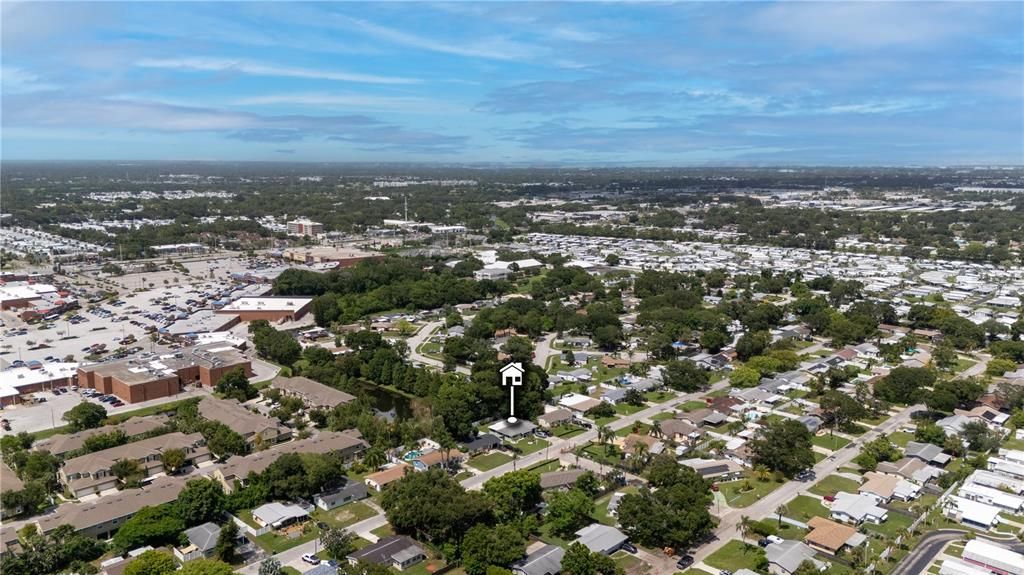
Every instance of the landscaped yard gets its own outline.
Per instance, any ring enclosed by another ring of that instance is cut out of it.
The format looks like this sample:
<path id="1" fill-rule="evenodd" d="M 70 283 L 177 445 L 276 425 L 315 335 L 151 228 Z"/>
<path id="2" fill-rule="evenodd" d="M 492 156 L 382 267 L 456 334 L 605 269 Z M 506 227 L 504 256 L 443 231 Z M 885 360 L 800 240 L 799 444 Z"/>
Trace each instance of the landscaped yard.
<path id="1" fill-rule="evenodd" d="M 298 536 L 294 537 L 289 537 L 278 533 L 282 533 L 276 530 L 257 536 L 249 536 L 252 540 L 269 554 L 276 554 L 296 546 L 313 540 L 319 536 L 319 531 L 316 527 L 313 522 L 308 522 L 301 530 Z M 297 527 L 294 529 L 301 529 Z"/>
<path id="2" fill-rule="evenodd" d="M 612 416 L 598 418 L 594 420 L 595 424 L 599 427 L 605 425 L 607 425 L 617 420 L 619 417 L 617 414 Z"/>
<path id="3" fill-rule="evenodd" d="M 550 442 L 542 438 L 531 436 L 521 439 L 518 442 L 510 443 L 519 449 L 521 457 L 533 453 L 550 446 Z"/>
<path id="4" fill-rule="evenodd" d="M 616 466 L 621 463 L 621 450 L 611 451 L 612 455 L 607 455 L 606 446 L 592 443 L 584 446 L 578 449 L 579 454 L 603 465 Z"/>
<path id="5" fill-rule="evenodd" d="M 754 545 L 747 544 L 737 540 L 730 540 L 727 544 L 716 551 L 706 558 L 704 562 L 713 567 L 724 570 L 737 571 L 744 568 L 754 570 L 764 556 L 764 550 Z"/>
<path id="6" fill-rule="evenodd" d="M 914 440 L 914 436 L 912 433 L 899 431 L 889 434 L 888 439 L 894 444 L 902 448 L 906 447 L 907 443 Z"/>
<path id="7" fill-rule="evenodd" d="M 830 450 L 835 451 L 849 444 L 850 440 L 840 436 L 827 433 L 823 435 L 817 435 L 812 438 L 812 443 Z"/>
<path id="8" fill-rule="evenodd" d="M 667 391 L 660 390 L 658 391 L 651 391 L 644 394 L 646 400 L 650 402 L 657 403 L 662 403 L 677 396 L 675 394 Z"/>
<path id="9" fill-rule="evenodd" d="M 538 473 L 543 473 L 551 471 L 556 471 L 560 469 L 560 462 L 556 459 L 552 459 L 537 464 L 533 466 L 528 468 L 528 470 Z"/>
<path id="10" fill-rule="evenodd" d="M 503 452 L 495 451 L 487 454 L 476 456 L 467 461 L 467 465 L 481 471 L 487 471 L 511 461 L 513 457 Z"/>
<path id="11" fill-rule="evenodd" d="M 707 403 L 705 401 L 697 400 L 691 400 L 683 403 L 678 406 L 682 411 L 687 412 L 693 411 L 698 409 L 702 409 L 707 407 Z"/>
<path id="12" fill-rule="evenodd" d="M 804 495 L 799 495 L 785 505 L 788 510 L 786 516 L 799 521 L 805 523 L 815 516 L 822 517 L 828 517 L 830 512 L 818 499 Z"/>
<path id="13" fill-rule="evenodd" d="M 387 537 L 394 535 L 395 533 L 391 525 L 387 524 L 372 530 L 371 533 L 375 535 L 380 538 Z"/>
<path id="14" fill-rule="evenodd" d="M 749 477 L 740 480 L 717 484 L 727 503 L 734 508 L 741 508 L 749 506 L 784 484 L 778 483 L 771 479 L 763 481 L 753 477 Z"/>
<path id="15" fill-rule="evenodd" d="M 312 514 L 313 520 L 322 521 L 333 527 L 347 527 L 377 514 L 370 506 L 363 502 L 356 501 L 328 511 L 318 510 Z"/>
<path id="16" fill-rule="evenodd" d="M 893 539 L 913 523 L 914 518 L 899 513 L 889 512 L 886 521 L 878 525 L 869 523 L 865 523 L 865 529 L 871 532 L 878 533 L 890 539 Z"/>
<path id="17" fill-rule="evenodd" d="M 624 402 L 620 402 L 615 405 L 615 409 L 617 414 L 624 415 L 631 415 L 637 412 L 641 411 L 647 407 L 646 405 L 634 405 Z"/>
<path id="18" fill-rule="evenodd" d="M 631 426 L 620 429 L 615 432 L 615 435 L 619 437 L 625 437 L 634 433 L 642 435 L 648 434 L 651 428 L 651 425 L 639 422 Z"/>
<path id="19" fill-rule="evenodd" d="M 837 492 L 844 491 L 852 493 L 856 493 L 860 484 L 852 479 L 836 475 L 829 475 L 821 480 L 808 490 L 810 493 L 822 496 L 833 495 Z"/>

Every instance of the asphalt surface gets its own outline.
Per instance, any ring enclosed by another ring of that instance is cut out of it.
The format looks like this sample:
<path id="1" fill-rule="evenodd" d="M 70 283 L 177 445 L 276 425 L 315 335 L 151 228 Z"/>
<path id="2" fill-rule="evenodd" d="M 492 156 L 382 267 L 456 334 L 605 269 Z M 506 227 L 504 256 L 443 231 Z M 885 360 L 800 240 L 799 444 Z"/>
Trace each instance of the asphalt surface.
<path id="1" fill-rule="evenodd" d="M 935 559 L 946 545 L 965 536 L 965 532 L 951 529 L 945 529 L 931 532 L 923 536 L 916 547 L 894 568 L 890 575 L 918 575 L 926 572 L 927 568 Z"/>

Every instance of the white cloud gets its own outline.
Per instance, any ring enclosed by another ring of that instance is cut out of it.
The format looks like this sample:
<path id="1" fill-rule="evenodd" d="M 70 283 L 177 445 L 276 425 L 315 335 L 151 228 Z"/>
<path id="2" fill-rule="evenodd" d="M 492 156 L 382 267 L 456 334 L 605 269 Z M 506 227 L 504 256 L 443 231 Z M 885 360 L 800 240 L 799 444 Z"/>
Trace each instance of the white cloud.
<path id="1" fill-rule="evenodd" d="M 27 93 L 60 89 L 58 85 L 44 81 L 37 75 L 21 68 L 13 67 L 4 67 L 0 66 L 0 84 L 4 93 L 14 94 L 17 93 Z"/>
<path id="2" fill-rule="evenodd" d="M 240 98 L 231 103 L 235 105 L 248 106 L 279 105 L 296 105 L 362 109 L 383 109 L 401 111 L 432 112 L 449 112 L 457 110 L 455 107 L 439 102 L 417 97 L 367 95 L 361 94 L 312 92 L 314 93 L 292 93 L 270 94 Z"/>
<path id="3" fill-rule="evenodd" d="M 338 15 L 337 17 L 348 27 L 356 29 L 370 36 L 396 44 L 435 52 L 468 57 L 507 61 L 528 60 L 538 57 L 539 51 L 536 47 L 506 38 L 496 36 L 482 41 L 472 41 L 456 43 L 450 43 L 361 20 Z"/>
<path id="4" fill-rule="evenodd" d="M 276 65 L 237 59 L 200 57 L 166 59 L 150 58 L 137 61 L 136 66 L 150 68 L 218 72 L 237 72 L 249 75 L 260 76 L 286 77 L 377 84 L 417 84 L 420 80 L 413 78 L 371 75 L 365 74 Z"/>

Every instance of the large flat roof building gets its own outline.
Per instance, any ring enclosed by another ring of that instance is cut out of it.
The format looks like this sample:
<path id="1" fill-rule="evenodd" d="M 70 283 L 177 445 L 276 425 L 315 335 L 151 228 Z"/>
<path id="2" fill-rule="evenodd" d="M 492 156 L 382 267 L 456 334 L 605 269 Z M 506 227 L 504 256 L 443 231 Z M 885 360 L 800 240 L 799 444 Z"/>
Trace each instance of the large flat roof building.
<path id="1" fill-rule="evenodd" d="M 216 314 L 224 314 L 237 315 L 240 321 L 266 320 L 272 323 L 283 321 L 294 321 L 304 316 L 308 310 L 314 298 L 307 297 L 281 296 L 283 297 L 265 296 L 263 297 L 242 297 L 216 310 Z"/>
<path id="2" fill-rule="evenodd" d="M 247 377 L 253 376 L 250 360 L 233 347 L 218 343 L 184 349 L 174 354 L 162 355 L 155 359 L 142 361 L 131 359 L 113 362 L 84 365 L 78 368 L 78 381 L 80 386 L 99 390 L 105 394 L 113 394 L 127 403 L 134 403 L 176 395 L 188 384 L 212 387 L 226 374 L 233 369 L 241 366 Z"/>
<path id="3" fill-rule="evenodd" d="M 319 222 L 315 222 L 308 219 L 298 219 L 287 222 L 287 231 L 288 235 L 297 236 L 316 236 L 324 233 L 324 225 Z"/>

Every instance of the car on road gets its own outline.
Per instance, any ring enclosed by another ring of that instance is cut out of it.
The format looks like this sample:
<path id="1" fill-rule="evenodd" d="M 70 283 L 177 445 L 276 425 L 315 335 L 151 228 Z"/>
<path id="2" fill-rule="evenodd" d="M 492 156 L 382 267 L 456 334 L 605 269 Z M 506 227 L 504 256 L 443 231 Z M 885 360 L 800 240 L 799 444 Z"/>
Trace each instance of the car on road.
<path id="1" fill-rule="evenodd" d="M 315 555 L 310 553 L 302 554 L 301 560 L 305 562 L 312 565 L 317 565 L 321 562 L 320 558 Z"/>
<path id="2" fill-rule="evenodd" d="M 683 555 L 677 562 L 677 567 L 681 569 L 685 569 L 691 566 L 694 562 L 694 558 L 690 555 Z"/>

